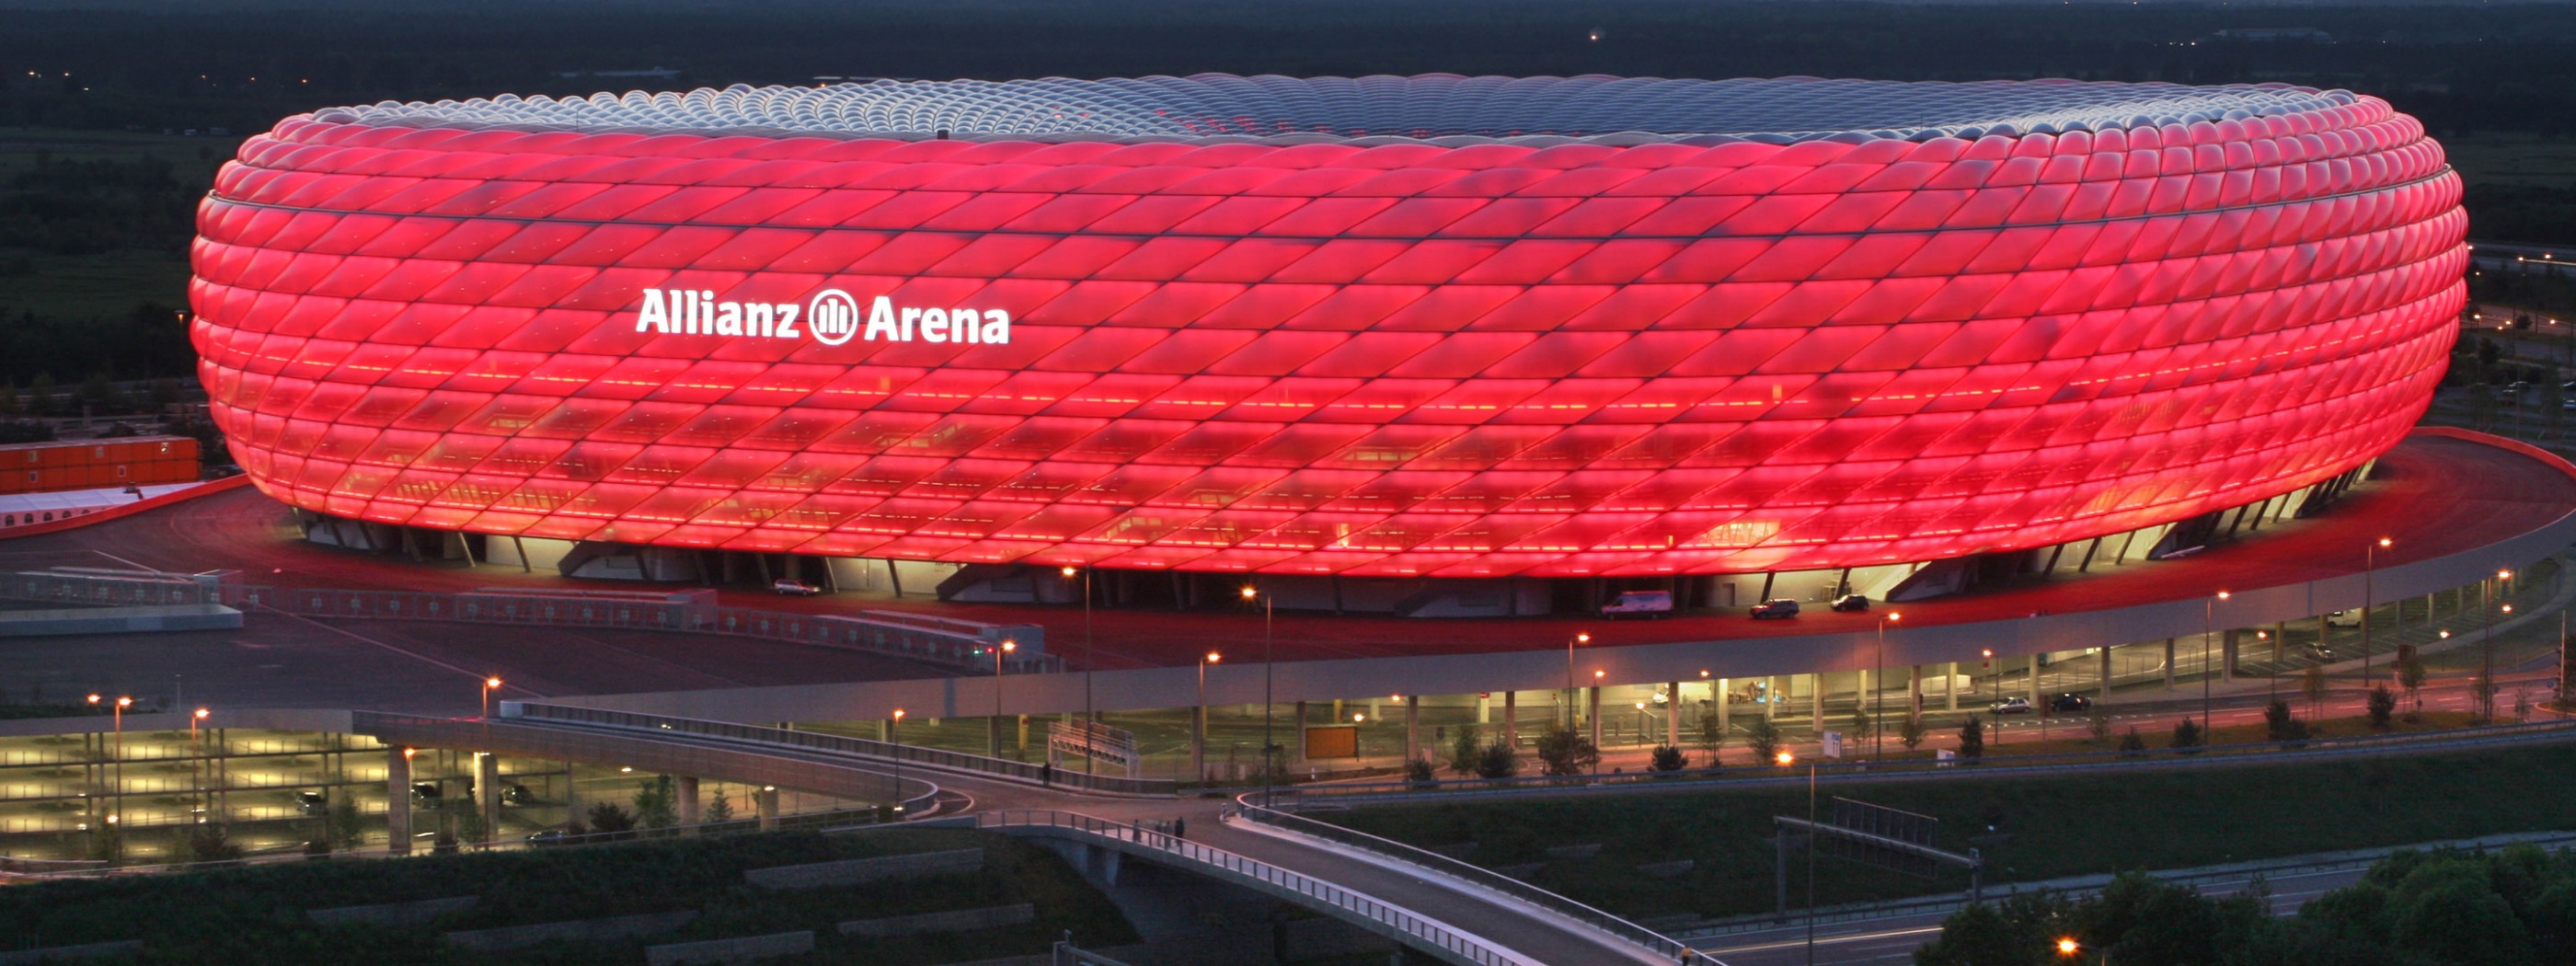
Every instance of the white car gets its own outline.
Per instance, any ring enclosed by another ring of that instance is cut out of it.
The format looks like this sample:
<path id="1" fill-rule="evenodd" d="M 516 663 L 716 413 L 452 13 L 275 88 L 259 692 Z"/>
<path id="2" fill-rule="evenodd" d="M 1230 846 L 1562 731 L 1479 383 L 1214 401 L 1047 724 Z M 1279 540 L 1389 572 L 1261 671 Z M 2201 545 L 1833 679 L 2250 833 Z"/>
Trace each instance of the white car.
<path id="1" fill-rule="evenodd" d="M 1668 591 L 1651 590 L 1647 591 L 1622 591 L 1617 599 L 1601 608 L 1600 613 L 1604 618 L 1641 617 L 1660 619 L 1670 616 L 1674 608 L 1672 594 Z"/>
<path id="2" fill-rule="evenodd" d="M 822 592 L 820 588 L 794 579 L 778 579 L 772 585 L 773 592 L 780 595 L 793 596 L 815 596 Z"/>

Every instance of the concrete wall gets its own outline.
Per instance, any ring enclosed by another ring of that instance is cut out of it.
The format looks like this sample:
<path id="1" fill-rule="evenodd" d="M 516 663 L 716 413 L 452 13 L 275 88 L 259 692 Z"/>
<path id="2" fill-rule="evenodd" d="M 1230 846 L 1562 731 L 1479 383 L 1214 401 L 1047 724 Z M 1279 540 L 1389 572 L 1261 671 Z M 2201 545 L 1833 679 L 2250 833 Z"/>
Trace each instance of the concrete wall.
<path id="1" fill-rule="evenodd" d="M 1025 924 L 1035 921 L 1034 907 L 1026 902 L 1013 905 L 984 907 L 842 922 L 835 928 L 843 935 L 874 937 L 902 936 L 938 932 L 960 932 Z"/>
<path id="2" fill-rule="evenodd" d="M 647 966 L 680 966 L 686 964 L 736 963 L 783 956 L 798 955 L 813 951 L 815 935 L 811 930 L 755 936 L 648 946 L 645 951 Z"/>
<path id="3" fill-rule="evenodd" d="M 751 886 L 774 890 L 820 888 L 935 875 L 973 872 L 982 869 L 985 857 L 982 848 L 974 848 L 774 867 L 745 871 L 745 879 Z"/>

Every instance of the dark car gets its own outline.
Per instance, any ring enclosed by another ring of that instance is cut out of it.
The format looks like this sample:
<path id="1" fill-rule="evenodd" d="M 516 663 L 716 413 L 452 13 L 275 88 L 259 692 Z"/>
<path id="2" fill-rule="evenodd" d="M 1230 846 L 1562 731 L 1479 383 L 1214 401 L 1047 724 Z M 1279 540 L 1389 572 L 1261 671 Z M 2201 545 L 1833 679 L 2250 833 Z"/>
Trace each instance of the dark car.
<path id="1" fill-rule="evenodd" d="M 411 788 L 411 795 L 414 801 L 434 807 L 443 800 L 443 790 L 437 783 L 414 783 Z"/>
<path id="2" fill-rule="evenodd" d="M 2087 696 L 2070 692 L 2057 694 L 2050 699 L 2049 705 L 2052 710 L 2063 712 L 2079 712 L 2089 710 L 2093 701 Z"/>
<path id="3" fill-rule="evenodd" d="M 537 804 L 537 799 L 533 792 L 524 785 L 516 783 L 510 783 L 505 786 L 500 797 L 501 804 L 509 806 L 527 806 Z"/>
<path id="4" fill-rule="evenodd" d="M 1855 593 L 1842 595 L 1834 600 L 1830 606 L 1831 610 L 1838 612 L 1864 612 L 1870 609 L 1870 600 L 1864 595 Z"/>
<path id="5" fill-rule="evenodd" d="M 533 833 L 527 836 L 525 840 L 529 846 L 539 847 L 568 844 L 571 840 L 569 835 L 565 831 L 558 829 L 550 829 Z"/>
<path id="6" fill-rule="evenodd" d="M 1797 617 L 1800 611 L 1800 604 L 1793 599 L 1781 598 L 1767 601 L 1753 608 L 1750 615 L 1754 620 L 1775 619 L 1787 619 Z"/>
<path id="7" fill-rule="evenodd" d="M 302 813 L 306 815 L 322 815 L 327 812 L 328 804 L 327 795 L 322 791 L 305 790 L 296 792 L 296 801 Z"/>

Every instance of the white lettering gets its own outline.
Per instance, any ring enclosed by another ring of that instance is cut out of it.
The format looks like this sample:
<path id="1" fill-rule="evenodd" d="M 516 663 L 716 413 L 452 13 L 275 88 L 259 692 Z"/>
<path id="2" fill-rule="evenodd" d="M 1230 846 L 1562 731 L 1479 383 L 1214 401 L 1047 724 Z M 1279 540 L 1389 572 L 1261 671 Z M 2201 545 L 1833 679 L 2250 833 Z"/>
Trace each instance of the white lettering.
<path id="1" fill-rule="evenodd" d="M 645 289 L 643 305 L 639 312 L 635 331 L 640 333 L 649 330 L 662 334 L 669 334 L 671 330 L 671 321 L 662 290 L 656 289 Z"/>
<path id="2" fill-rule="evenodd" d="M 743 325 L 745 336 L 774 337 L 776 333 L 775 306 L 769 303 L 749 303 L 744 308 L 745 316 Z"/>
<path id="3" fill-rule="evenodd" d="M 982 312 L 984 320 L 981 336 L 982 343 L 997 345 L 1009 343 L 1010 321 L 1008 313 L 1002 310 L 995 309 Z"/>
<path id="4" fill-rule="evenodd" d="M 720 336 L 744 336 L 743 305 L 737 302 L 723 302 L 716 305 L 714 331 Z"/>
<path id="5" fill-rule="evenodd" d="M 864 337 L 865 341 L 877 341 L 881 336 L 887 341 L 909 341 L 900 336 L 896 325 L 895 314 L 890 298 L 880 295 L 872 303 Z"/>
<path id="6" fill-rule="evenodd" d="M 921 316 L 921 310 L 916 308 L 903 308 L 900 313 L 900 341 L 912 341 L 914 337 L 915 327 Z"/>
<path id="7" fill-rule="evenodd" d="M 924 340 L 933 343 L 944 343 L 948 337 L 948 315 L 943 309 L 931 308 L 920 311 L 921 335 Z M 913 310 L 906 310 L 908 316 Z"/>
<path id="8" fill-rule="evenodd" d="M 797 338 L 801 333 L 794 327 L 801 307 L 791 304 L 780 304 L 775 307 L 778 314 L 778 323 L 777 336 L 783 338 Z"/>

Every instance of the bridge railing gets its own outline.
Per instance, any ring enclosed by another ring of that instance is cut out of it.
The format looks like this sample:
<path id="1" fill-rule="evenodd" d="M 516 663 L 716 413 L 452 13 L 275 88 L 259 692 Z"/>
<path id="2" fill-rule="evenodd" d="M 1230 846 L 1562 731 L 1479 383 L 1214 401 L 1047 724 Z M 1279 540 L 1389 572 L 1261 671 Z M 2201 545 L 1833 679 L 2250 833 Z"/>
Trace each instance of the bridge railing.
<path id="1" fill-rule="evenodd" d="M 1391 859 L 1517 899 L 1642 947 L 1669 962 L 1725 966 L 1719 960 L 1691 949 L 1680 941 L 1607 912 L 1531 884 L 1469 863 L 1388 839 L 1254 804 L 1255 795 L 1244 795 L 1237 800 L 1237 813 L 1247 820 Z"/>
<path id="2" fill-rule="evenodd" d="M 913 764 L 1028 783 L 1115 795 L 1167 797 L 1177 794 L 1173 781 L 1071 772 L 1032 763 L 935 748 L 823 733 L 736 723 L 557 705 L 503 701 L 501 717 L 531 723 L 554 723 L 664 734 L 681 734 L 743 744 L 804 749 Z"/>
<path id="3" fill-rule="evenodd" d="M 1113 844 L 1121 844 L 1179 860 L 1200 870 L 1217 872 L 1271 894 L 1308 900 L 1305 904 L 1336 910 L 1375 932 L 1443 960 L 1466 966 L 1535 966 L 1507 950 L 1375 898 L 1332 883 L 1134 823 L 1121 823 L 1082 814 L 1049 810 L 1006 810 L 982 814 L 979 828 L 1006 832 L 1015 828 L 1043 828 Z"/>

